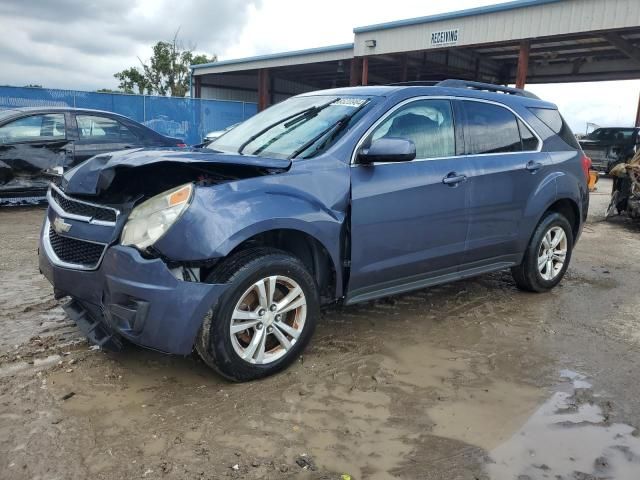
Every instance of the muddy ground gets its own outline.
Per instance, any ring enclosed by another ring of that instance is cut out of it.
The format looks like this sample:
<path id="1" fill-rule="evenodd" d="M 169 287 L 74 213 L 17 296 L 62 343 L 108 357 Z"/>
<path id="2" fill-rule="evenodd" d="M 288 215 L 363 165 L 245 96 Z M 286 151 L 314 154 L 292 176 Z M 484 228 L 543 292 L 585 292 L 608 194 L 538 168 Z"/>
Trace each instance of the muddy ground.
<path id="1" fill-rule="evenodd" d="M 37 273 L 36 248 L 42 209 L 5 209 L 0 212 L 0 479 L 149 479 L 284 478 L 339 479 L 346 473 L 354 479 L 640 479 L 640 350 L 640 228 L 625 219 L 601 221 L 610 186 L 605 179 L 592 197 L 592 213 L 565 280 L 557 290 L 540 296 L 517 291 L 507 271 L 357 306 L 326 309 L 314 340 L 302 359 L 286 372 L 263 381 L 246 384 L 230 384 L 206 369 L 197 357 L 178 358 L 134 348 L 115 354 L 90 349 L 63 313 L 46 280 Z"/>

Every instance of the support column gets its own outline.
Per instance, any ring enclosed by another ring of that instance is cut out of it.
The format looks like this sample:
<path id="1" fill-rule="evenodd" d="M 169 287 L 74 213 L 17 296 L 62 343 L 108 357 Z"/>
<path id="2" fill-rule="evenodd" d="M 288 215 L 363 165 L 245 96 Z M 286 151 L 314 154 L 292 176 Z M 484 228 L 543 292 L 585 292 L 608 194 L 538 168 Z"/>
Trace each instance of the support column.
<path id="1" fill-rule="evenodd" d="M 635 125 L 636 127 L 640 127 L 640 96 L 638 102 L 638 107 L 637 112 Z"/>
<path id="2" fill-rule="evenodd" d="M 409 55 L 405 54 L 402 56 L 401 65 L 401 82 L 407 82 L 408 80 L 408 56 Z"/>
<path id="3" fill-rule="evenodd" d="M 201 86 L 202 82 L 201 80 L 201 76 L 195 76 L 194 79 L 194 98 L 201 98 Z"/>
<path id="4" fill-rule="evenodd" d="M 360 85 L 360 81 L 361 67 L 359 58 L 353 57 L 350 62 L 350 86 L 356 86 Z"/>
<path id="5" fill-rule="evenodd" d="M 261 111 L 268 107 L 270 102 L 270 89 L 269 70 L 265 68 L 258 71 L 258 111 Z"/>
<path id="6" fill-rule="evenodd" d="M 516 76 L 516 88 L 522 89 L 525 87 L 528 73 L 529 56 L 530 48 L 530 44 L 528 40 L 523 40 L 520 44 L 520 50 L 519 54 L 517 71 Z"/>
<path id="7" fill-rule="evenodd" d="M 369 65 L 369 60 L 366 56 L 362 58 L 362 85 L 364 86 L 368 85 Z"/>

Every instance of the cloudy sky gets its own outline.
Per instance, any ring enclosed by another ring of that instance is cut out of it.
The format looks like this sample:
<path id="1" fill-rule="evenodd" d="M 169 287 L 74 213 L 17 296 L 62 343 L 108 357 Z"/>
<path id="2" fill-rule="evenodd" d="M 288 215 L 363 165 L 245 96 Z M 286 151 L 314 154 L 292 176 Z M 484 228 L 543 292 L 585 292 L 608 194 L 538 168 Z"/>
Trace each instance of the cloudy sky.
<path id="1" fill-rule="evenodd" d="M 349 42 L 353 40 L 352 27 L 491 4 L 501 2 L 489 0 L 396 0 L 392 2 L 377 0 L 325 0 L 318 2 L 292 0 L 0 0 L 0 85 L 42 84 L 46 87 L 88 90 L 118 87 L 113 73 L 138 63 L 137 57 L 149 58 L 151 45 L 159 40 L 170 40 L 178 27 L 184 43 L 196 45 L 198 51 L 225 59 Z M 531 90 L 545 98 L 558 104 L 575 131 L 583 131 L 587 121 L 603 125 L 631 125 L 634 121 L 640 87 L 640 81 L 604 83 L 530 86 Z"/>

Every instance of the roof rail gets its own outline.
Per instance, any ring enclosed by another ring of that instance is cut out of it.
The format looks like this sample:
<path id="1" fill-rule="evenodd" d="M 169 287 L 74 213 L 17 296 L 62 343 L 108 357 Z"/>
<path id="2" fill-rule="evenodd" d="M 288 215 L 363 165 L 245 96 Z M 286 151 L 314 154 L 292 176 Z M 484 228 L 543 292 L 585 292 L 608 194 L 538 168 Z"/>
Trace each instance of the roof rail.
<path id="1" fill-rule="evenodd" d="M 417 80 L 419 81 L 409 81 L 386 84 L 388 86 L 434 86 L 438 85 L 441 81 L 423 81 Z"/>
<path id="2" fill-rule="evenodd" d="M 540 99 L 534 94 L 522 89 L 508 87 L 492 84 L 472 81 L 453 79 L 448 79 L 435 84 L 439 87 L 456 88 L 462 88 L 487 91 L 507 94 L 521 96 L 534 99 Z"/>

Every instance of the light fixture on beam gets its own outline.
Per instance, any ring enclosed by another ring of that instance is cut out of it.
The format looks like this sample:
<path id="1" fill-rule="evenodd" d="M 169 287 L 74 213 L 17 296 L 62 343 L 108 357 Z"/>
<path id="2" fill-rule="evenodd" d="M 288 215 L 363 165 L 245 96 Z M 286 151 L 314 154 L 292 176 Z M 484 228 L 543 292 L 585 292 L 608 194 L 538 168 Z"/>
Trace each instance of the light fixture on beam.
<path id="1" fill-rule="evenodd" d="M 374 39 L 368 39 L 370 40 L 365 40 L 365 46 L 371 48 L 377 47 L 376 46 L 376 40 Z"/>

